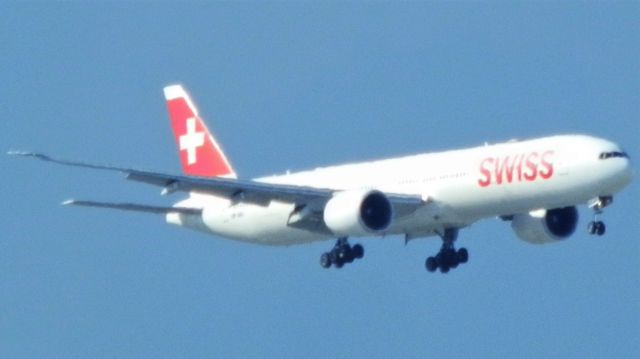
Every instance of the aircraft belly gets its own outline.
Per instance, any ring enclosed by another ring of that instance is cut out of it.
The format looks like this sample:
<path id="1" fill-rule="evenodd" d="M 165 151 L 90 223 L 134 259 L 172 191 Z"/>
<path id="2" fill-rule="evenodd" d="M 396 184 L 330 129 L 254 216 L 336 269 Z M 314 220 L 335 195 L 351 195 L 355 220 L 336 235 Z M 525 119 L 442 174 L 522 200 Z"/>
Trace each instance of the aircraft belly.
<path id="1" fill-rule="evenodd" d="M 293 209 L 293 205 L 273 201 L 267 206 L 248 204 L 238 204 L 223 208 L 205 208 L 202 216 L 203 222 L 211 233 L 238 240 L 265 245 L 288 245 L 304 243 L 332 238 L 328 236 L 286 226 L 288 219 Z"/>

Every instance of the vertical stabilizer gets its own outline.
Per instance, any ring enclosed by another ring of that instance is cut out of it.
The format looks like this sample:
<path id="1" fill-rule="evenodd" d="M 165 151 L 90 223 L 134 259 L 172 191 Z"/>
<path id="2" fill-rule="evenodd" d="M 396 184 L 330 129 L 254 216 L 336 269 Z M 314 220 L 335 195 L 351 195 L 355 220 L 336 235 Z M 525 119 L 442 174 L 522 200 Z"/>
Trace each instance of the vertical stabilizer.
<path id="1" fill-rule="evenodd" d="M 224 153 L 199 116 L 196 108 L 190 97 L 181 85 L 173 85 L 163 88 L 173 131 L 178 149 L 183 171 L 187 176 L 216 177 L 221 176 L 235 178 L 236 175 Z"/>

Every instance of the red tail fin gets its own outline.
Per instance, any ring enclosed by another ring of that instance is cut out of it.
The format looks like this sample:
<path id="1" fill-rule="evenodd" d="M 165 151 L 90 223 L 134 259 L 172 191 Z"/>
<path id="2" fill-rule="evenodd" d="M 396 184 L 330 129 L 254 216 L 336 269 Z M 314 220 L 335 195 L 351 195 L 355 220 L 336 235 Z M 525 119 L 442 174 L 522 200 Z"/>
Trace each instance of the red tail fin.
<path id="1" fill-rule="evenodd" d="M 229 163 L 222 150 L 208 130 L 200 117 L 196 108 L 189 96 L 180 84 L 164 87 L 164 92 L 173 131 L 178 148 L 183 171 L 186 175 L 205 177 L 213 177 L 222 176 L 235 178 L 236 174 Z"/>

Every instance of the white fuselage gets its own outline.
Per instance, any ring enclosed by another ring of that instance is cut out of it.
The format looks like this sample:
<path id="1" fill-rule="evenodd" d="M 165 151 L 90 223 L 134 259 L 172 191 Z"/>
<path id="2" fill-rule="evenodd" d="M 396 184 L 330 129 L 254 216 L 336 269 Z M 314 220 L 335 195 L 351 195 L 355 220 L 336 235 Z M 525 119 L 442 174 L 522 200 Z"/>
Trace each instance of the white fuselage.
<path id="1" fill-rule="evenodd" d="M 296 185 L 337 190 L 375 189 L 385 193 L 416 195 L 435 205 L 426 205 L 412 214 L 393 221 L 388 229 L 376 235 L 404 234 L 411 238 L 430 236 L 449 227 L 463 227 L 483 218 L 524 213 L 538 209 L 550 209 L 587 203 L 592 198 L 611 195 L 623 188 L 631 180 L 631 172 L 628 158 L 599 158 L 600 153 L 622 151 L 615 143 L 594 137 L 581 135 L 562 135 L 523 141 L 515 141 L 460 150 L 424 154 L 376 161 L 320 168 L 314 170 L 255 179 L 259 182 Z M 294 228 L 287 225 L 295 204 L 272 201 L 266 206 L 242 203 L 232 203 L 227 199 L 193 192 L 188 198 L 175 205 L 204 208 L 202 216 L 179 214 L 168 214 L 167 222 L 242 241 L 272 245 L 288 245 L 336 237 Z"/>

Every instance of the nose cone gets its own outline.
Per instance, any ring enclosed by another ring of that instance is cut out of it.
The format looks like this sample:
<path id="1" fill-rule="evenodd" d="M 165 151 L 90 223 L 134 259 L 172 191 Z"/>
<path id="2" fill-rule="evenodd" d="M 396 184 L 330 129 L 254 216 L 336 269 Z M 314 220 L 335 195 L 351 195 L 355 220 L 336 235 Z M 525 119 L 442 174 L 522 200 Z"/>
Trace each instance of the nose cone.
<path id="1" fill-rule="evenodd" d="M 633 173 L 631 161 L 627 153 L 617 144 L 613 142 L 605 140 L 602 140 L 598 146 L 599 152 L 598 160 L 601 164 L 602 174 L 604 175 L 603 184 L 606 184 L 606 191 L 613 193 L 621 190 L 625 187 L 632 181 Z"/>
<path id="2" fill-rule="evenodd" d="M 609 177 L 611 181 L 611 188 L 616 192 L 621 190 L 629 184 L 632 180 L 633 176 L 633 172 L 631 162 L 627 156 L 623 158 L 612 158 L 604 161 L 610 168 L 609 173 Z"/>
<path id="3" fill-rule="evenodd" d="M 631 162 L 628 158 L 624 158 L 624 163 L 621 167 L 620 172 L 621 172 L 620 176 L 624 186 L 628 185 L 631 181 L 633 177 L 633 172 L 631 164 Z"/>

